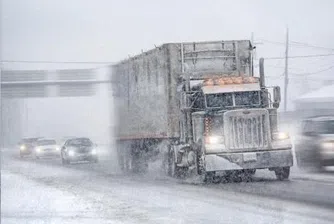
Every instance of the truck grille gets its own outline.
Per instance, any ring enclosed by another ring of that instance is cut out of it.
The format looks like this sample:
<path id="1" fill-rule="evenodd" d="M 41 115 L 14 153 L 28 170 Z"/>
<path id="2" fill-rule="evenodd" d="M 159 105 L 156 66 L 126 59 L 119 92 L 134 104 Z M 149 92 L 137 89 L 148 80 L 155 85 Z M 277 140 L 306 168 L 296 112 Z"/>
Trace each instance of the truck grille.
<path id="1" fill-rule="evenodd" d="M 268 115 L 266 111 L 260 110 L 255 110 L 251 111 L 248 111 L 244 114 L 240 112 L 233 116 L 233 111 L 227 113 L 225 119 L 226 129 L 225 129 L 227 145 L 228 148 L 233 150 L 248 149 L 259 149 L 268 148 L 270 139 L 268 138 L 268 134 L 270 130 L 268 130 Z"/>

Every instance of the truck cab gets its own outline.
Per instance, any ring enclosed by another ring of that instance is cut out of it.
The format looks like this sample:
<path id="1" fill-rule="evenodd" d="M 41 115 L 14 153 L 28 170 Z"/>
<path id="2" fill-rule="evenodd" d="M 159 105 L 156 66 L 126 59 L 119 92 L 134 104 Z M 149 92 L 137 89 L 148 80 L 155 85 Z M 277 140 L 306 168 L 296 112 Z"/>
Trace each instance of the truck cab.
<path id="1" fill-rule="evenodd" d="M 289 135 L 283 132 L 279 132 L 277 126 L 277 109 L 272 106 L 267 89 L 261 90 L 259 79 L 254 77 L 227 77 L 223 78 L 204 80 L 201 86 L 201 93 L 204 106 L 202 110 L 192 112 L 193 142 L 199 147 L 201 152 L 199 159 L 203 160 L 204 167 L 201 168 L 206 172 L 213 173 L 219 171 L 233 171 L 237 170 L 248 171 L 253 174 L 256 169 L 261 169 L 268 168 L 274 171 L 278 179 L 287 179 L 289 176 L 289 170 L 293 163 L 291 148 L 292 147 Z M 279 104 L 277 95 L 275 105 Z"/>
<path id="2" fill-rule="evenodd" d="M 290 172 L 290 168 L 293 164 L 292 146 L 290 138 L 288 133 L 282 132 L 278 130 L 277 112 L 280 102 L 280 87 L 271 87 L 272 91 L 264 85 L 263 60 L 260 63 L 262 70 L 260 77 L 244 76 L 223 75 L 205 78 L 196 81 L 190 80 L 189 91 L 182 91 L 180 99 L 181 111 L 186 111 L 185 120 L 191 118 L 191 123 L 185 121 L 182 129 L 190 133 L 190 126 L 192 135 L 185 136 L 184 141 L 188 143 L 192 148 L 196 149 L 196 161 L 193 159 L 188 159 L 188 163 L 196 163 L 198 173 L 210 176 L 214 176 L 218 173 L 226 173 L 237 172 L 241 173 L 254 174 L 257 169 L 268 169 L 275 172 L 277 179 L 281 180 L 288 179 Z"/>

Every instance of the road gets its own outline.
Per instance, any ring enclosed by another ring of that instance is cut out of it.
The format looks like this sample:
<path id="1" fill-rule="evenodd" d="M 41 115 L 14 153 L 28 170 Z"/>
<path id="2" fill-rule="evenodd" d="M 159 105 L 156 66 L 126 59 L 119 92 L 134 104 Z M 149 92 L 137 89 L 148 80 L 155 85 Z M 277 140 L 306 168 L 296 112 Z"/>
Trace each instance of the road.
<path id="1" fill-rule="evenodd" d="M 273 173 L 262 171 L 257 173 L 251 182 L 208 184 L 202 184 L 192 180 L 176 180 L 163 176 L 158 166 L 151 168 L 148 174 L 139 176 L 125 175 L 121 174 L 112 160 L 105 160 L 98 164 L 89 164 L 85 163 L 62 166 L 58 159 L 34 161 L 28 158 L 22 160 L 10 151 L 3 151 L 1 158 L 1 223 L 192 223 L 273 223 L 277 224 L 286 223 L 334 223 L 334 178 L 332 173 L 319 175 L 314 174 L 310 175 L 293 171 L 290 181 L 276 181 Z"/>

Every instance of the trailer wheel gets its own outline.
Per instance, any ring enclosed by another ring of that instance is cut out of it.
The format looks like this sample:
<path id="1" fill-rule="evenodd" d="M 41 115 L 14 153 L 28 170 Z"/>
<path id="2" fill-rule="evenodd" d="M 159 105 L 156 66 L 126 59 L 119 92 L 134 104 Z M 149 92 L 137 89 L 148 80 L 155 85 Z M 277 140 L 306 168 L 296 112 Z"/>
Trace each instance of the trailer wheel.
<path id="1" fill-rule="evenodd" d="M 148 170 L 148 163 L 143 157 L 140 153 L 135 153 L 131 155 L 131 171 L 134 173 L 146 173 Z"/>
<path id="2" fill-rule="evenodd" d="M 276 168 L 275 170 L 275 174 L 277 179 L 282 181 L 283 180 L 288 179 L 290 174 L 290 167 L 279 167 L 281 168 Z"/>
<path id="3" fill-rule="evenodd" d="M 183 171 L 182 167 L 178 167 L 176 161 L 175 157 L 175 153 L 174 150 L 171 149 L 169 154 L 168 167 L 169 168 L 168 170 L 169 176 L 176 178 L 181 178 L 182 176 Z"/>
<path id="4" fill-rule="evenodd" d="M 127 145 L 125 144 L 118 143 L 117 146 L 117 152 L 118 164 L 122 172 L 130 172 L 132 169 L 133 162 L 132 161 L 132 156 L 129 148 L 125 146 Z"/>
<path id="5" fill-rule="evenodd" d="M 118 145 L 117 150 L 117 154 L 118 164 L 122 172 L 123 171 L 125 170 L 124 161 L 124 155 L 123 157 L 122 152 L 119 147 Z"/>

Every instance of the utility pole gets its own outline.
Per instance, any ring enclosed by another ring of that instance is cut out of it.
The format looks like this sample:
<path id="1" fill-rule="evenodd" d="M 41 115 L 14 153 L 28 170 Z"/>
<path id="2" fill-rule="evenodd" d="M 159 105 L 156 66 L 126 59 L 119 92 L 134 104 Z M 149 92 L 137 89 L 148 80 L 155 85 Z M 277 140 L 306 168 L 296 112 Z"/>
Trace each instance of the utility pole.
<path id="1" fill-rule="evenodd" d="M 254 38 L 254 34 L 252 31 L 251 36 L 251 41 L 252 47 L 255 47 Z M 256 53 L 256 47 L 253 52 L 254 52 L 253 55 L 254 55 L 254 59 L 257 60 Z"/>
<path id="2" fill-rule="evenodd" d="M 287 27 L 286 34 L 286 42 L 285 59 L 285 77 L 284 94 L 284 110 L 286 113 L 287 109 L 287 101 L 288 85 L 289 81 L 288 74 L 288 59 L 289 55 L 288 57 L 289 43 L 289 30 Z"/>
<path id="3" fill-rule="evenodd" d="M 253 53 L 251 61 L 251 69 L 250 71 L 253 76 L 254 74 L 254 59 L 256 59 L 256 52 L 257 51 L 253 50 Z M 252 31 L 251 36 L 251 44 L 254 49 L 254 34 Z"/>

